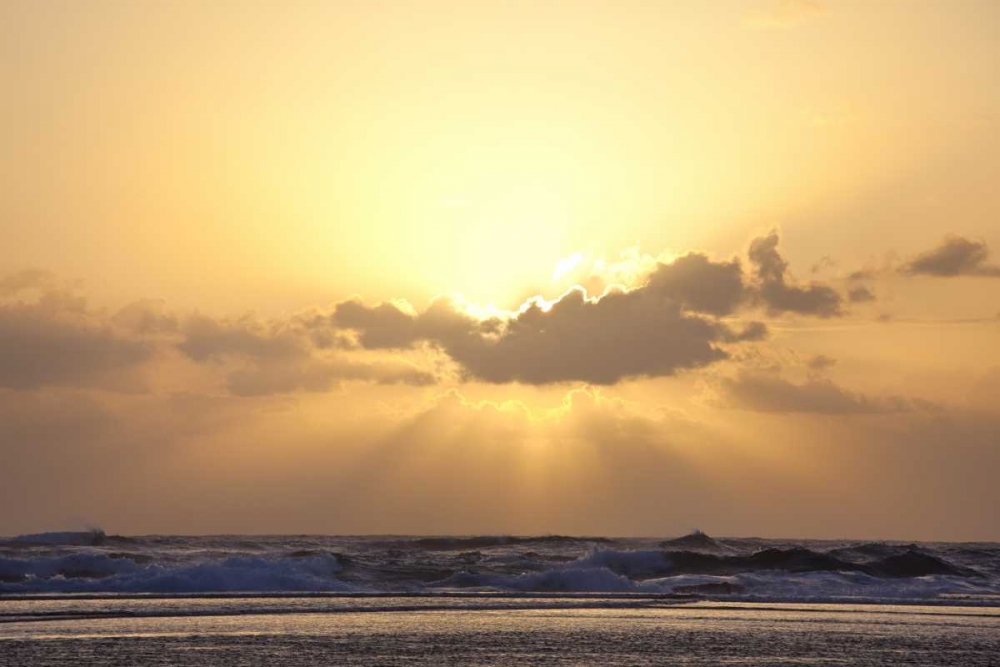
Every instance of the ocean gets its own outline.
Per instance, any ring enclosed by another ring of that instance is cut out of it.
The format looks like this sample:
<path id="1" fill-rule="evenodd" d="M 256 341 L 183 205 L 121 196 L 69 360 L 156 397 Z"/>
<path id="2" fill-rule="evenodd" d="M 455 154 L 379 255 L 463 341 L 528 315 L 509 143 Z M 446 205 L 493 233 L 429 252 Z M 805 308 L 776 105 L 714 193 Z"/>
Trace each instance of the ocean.
<path id="1" fill-rule="evenodd" d="M 897 665 L 1000 665 L 1000 544 L 912 543 L 711 538 L 700 533 L 673 539 L 545 536 L 541 537 L 111 536 L 94 533 L 53 533 L 0 540 L 0 665 L 439 665 Z"/>

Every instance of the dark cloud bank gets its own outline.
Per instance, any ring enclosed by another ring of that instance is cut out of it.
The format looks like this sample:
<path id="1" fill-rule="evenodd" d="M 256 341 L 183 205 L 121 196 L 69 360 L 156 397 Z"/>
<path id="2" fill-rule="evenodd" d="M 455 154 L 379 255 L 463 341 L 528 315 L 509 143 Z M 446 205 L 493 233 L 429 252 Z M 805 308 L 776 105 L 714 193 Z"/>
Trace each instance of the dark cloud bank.
<path id="1" fill-rule="evenodd" d="M 581 288 L 572 289 L 554 301 L 530 300 L 516 313 L 484 319 L 474 317 L 452 299 L 441 298 L 419 313 L 391 301 L 369 306 L 356 299 L 338 304 L 331 312 L 316 311 L 266 323 L 252 316 L 224 320 L 199 314 L 185 318 L 168 313 L 159 301 L 138 301 L 113 314 L 92 310 L 74 294 L 51 289 L 52 276 L 42 271 L 25 271 L 0 280 L 0 363 L 0 387 L 25 388 L 53 385 L 108 386 L 108 377 L 135 376 L 151 359 L 172 355 L 222 373 L 227 391 L 242 396 L 298 391 L 326 391 L 343 379 L 423 385 L 437 381 L 433 373 L 404 360 L 401 350 L 413 350 L 416 356 L 429 349 L 446 354 L 465 379 L 494 383 L 517 382 L 536 385 L 575 381 L 606 385 L 626 378 L 667 376 L 729 358 L 729 345 L 766 338 L 766 326 L 752 317 L 756 310 L 775 316 L 793 314 L 826 318 L 844 315 L 844 300 L 836 290 L 822 283 L 795 284 L 778 249 L 779 237 L 773 232 L 750 243 L 748 272 L 737 258 L 718 262 L 696 251 L 657 265 L 642 285 L 629 289 L 613 287 L 598 297 L 588 297 Z M 33 304 L 12 300 L 25 289 L 42 293 Z"/>
<path id="2" fill-rule="evenodd" d="M 516 312 L 480 320 L 451 298 L 439 298 L 421 312 L 391 301 L 368 306 L 358 299 L 342 302 L 329 311 L 313 311 L 266 323 L 252 316 L 222 319 L 201 315 L 177 317 L 156 300 L 138 301 L 113 314 L 91 310 L 78 294 L 59 288 L 49 272 L 28 269 L 0 279 L 0 387 L 24 390 L 47 386 L 95 387 L 131 391 L 142 391 L 142 367 L 168 354 L 220 372 L 227 392 L 237 395 L 261 395 L 299 391 L 327 391 L 343 380 L 420 385 L 436 383 L 440 369 L 421 367 L 411 360 L 429 349 L 447 356 L 464 379 L 493 383 L 544 384 L 575 381 L 607 386 L 628 378 L 668 376 L 730 358 L 730 346 L 767 337 L 766 325 L 753 319 L 755 313 L 831 318 L 845 315 L 845 304 L 870 302 L 876 297 L 869 287 L 851 284 L 845 297 L 827 283 L 795 283 L 779 250 L 779 235 L 775 231 L 751 241 L 744 266 L 739 258 L 718 261 L 696 251 L 657 265 L 641 285 L 631 288 L 614 287 L 593 298 L 577 287 L 551 302 L 535 297 Z M 935 248 L 913 258 L 900 269 L 907 275 L 1000 277 L 1000 267 L 990 264 L 986 244 L 951 235 Z M 885 408 L 834 395 L 835 387 L 818 384 L 787 389 L 806 401 L 820 396 L 831 411 L 862 412 Z M 754 387 L 740 402 L 764 401 L 782 389 L 772 383 Z M 25 291 L 38 297 L 32 301 L 18 300 Z M 779 403 L 757 406 L 770 411 Z M 735 384 L 729 394 L 742 395 Z"/>
<path id="3" fill-rule="evenodd" d="M 733 316 L 760 307 L 772 315 L 791 313 L 821 317 L 841 316 L 843 299 L 832 287 L 816 283 L 803 286 L 791 284 L 787 263 L 778 251 L 778 235 L 774 232 L 751 243 L 749 257 L 752 273 L 746 276 L 738 259 L 718 262 L 701 253 L 689 253 L 669 263 L 659 263 L 645 284 L 631 290 L 613 289 L 594 299 L 575 288 L 550 304 L 538 299 L 530 301 L 513 318 L 479 320 L 465 313 L 449 299 L 436 300 L 427 310 L 415 314 L 389 302 L 369 307 L 357 300 L 338 304 L 330 319 L 335 326 L 357 332 L 359 344 L 368 349 L 407 349 L 424 342 L 440 349 L 461 366 L 467 378 L 494 383 L 519 382 L 535 385 L 573 380 L 608 385 L 628 377 L 669 376 L 681 370 L 705 366 L 728 357 L 725 345 L 765 338 L 766 326 L 756 320 L 734 325 Z"/>

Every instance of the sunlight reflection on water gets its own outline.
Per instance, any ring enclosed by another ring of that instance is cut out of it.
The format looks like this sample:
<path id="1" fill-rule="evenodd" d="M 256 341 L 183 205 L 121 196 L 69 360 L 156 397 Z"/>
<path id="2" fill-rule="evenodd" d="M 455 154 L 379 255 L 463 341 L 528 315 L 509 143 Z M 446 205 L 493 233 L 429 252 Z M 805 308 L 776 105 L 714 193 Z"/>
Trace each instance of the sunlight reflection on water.
<path id="1" fill-rule="evenodd" d="M 558 608 L 558 600 L 544 600 L 536 607 L 487 610 L 463 607 L 468 601 L 424 601 L 434 610 L 374 611 L 389 608 L 384 599 L 370 605 L 371 611 L 323 612 L 329 600 L 296 600 L 279 613 L 283 600 L 263 599 L 237 601 L 250 615 L 89 618 L 0 623 L 0 665 L 206 665 L 275 665 L 292 667 L 323 664 L 446 665 L 641 665 L 682 664 L 777 665 L 802 664 L 877 665 L 994 665 L 1000 652 L 1000 609 L 950 607 L 742 604 L 645 605 L 631 608 Z M 187 601 L 186 611 L 233 613 L 232 600 Z M 179 601 L 142 600 L 145 612 L 178 612 Z M 108 600 L 72 601 L 78 610 L 87 607 L 110 609 Z"/>

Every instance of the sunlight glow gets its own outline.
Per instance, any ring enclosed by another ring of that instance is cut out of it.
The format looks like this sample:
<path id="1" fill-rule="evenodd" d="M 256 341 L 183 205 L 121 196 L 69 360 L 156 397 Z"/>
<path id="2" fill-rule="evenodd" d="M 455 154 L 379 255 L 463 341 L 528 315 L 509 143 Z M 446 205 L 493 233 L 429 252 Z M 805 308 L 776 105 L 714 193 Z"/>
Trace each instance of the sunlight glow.
<path id="1" fill-rule="evenodd" d="M 552 280 L 557 281 L 573 271 L 583 262 L 584 258 L 582 253 L 576 252 L 568 257 L 558 260 L 552 275 Z"/>

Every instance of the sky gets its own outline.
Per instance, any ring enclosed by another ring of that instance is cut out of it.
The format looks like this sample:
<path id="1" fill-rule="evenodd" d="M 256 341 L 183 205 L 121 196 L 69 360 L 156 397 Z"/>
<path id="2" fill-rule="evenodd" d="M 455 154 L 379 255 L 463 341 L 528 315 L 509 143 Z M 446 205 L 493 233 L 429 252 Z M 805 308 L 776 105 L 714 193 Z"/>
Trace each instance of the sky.
<path id="1" fill-rule="evenodd" d="M 982 1 L 720 0 L 716 2 L 408 2 L 0 0 L 0 535 L 100 526 L 111 533 L 550 534 L 661 536 L 701 529 L 717 536 L 1000 541 L 1000 258 L 1000 40 L 1000 2 Z"/>

